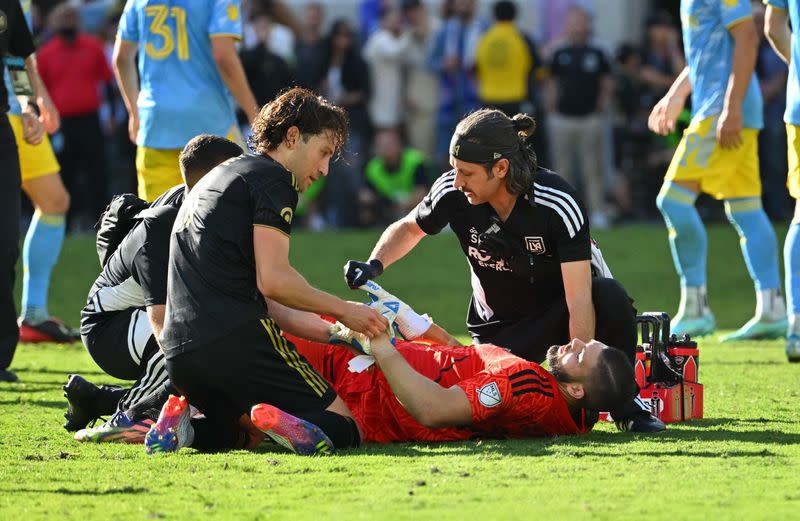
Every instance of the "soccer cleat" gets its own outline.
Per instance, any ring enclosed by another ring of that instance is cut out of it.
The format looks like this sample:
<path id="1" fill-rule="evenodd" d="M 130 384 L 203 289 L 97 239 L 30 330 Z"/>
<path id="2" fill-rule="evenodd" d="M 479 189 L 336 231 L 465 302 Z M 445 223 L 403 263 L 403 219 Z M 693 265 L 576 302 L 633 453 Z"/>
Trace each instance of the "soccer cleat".
<path id="1" fill-rule="evenodd" d="M 4 382 L 11 383 L 19 381 L 17 375 L 13 372 L 6 369 L 0 369 L 0 382 Z"/>
<path id="2" fill-rule="evenodd" d="M 622 431 L 648 433 L 660 432 L 666 430 L 666 425 L 659 419 L 646 412 L 641 412 L 624 419 L 615 422 L 618 429 Z"/>
<path id="3" fill-rule="evenodd" d="M 70 343 L 80 341 L 81 337 L 79 332 L 71 328 L 55 317 L 51 317 L 36 323 L 20 319 L 19 324 L 19 341 L 26 343 L 40 343 L 44 342 L 61 343 Z"/>
<path id="4" fill-rule="evenodd" d="M 710 311 L 703 315 L 698 317 L 677 316 L 671 325 L 671 333 L 681 337 L 684 335 L 689 335 L 694 338 L 705 336 L 714 332 L 716 327 L 714 315 Z"/>
<path id="5" fill-rule="evenodd" d="M 331 455 L 334 451 L 333 444 L 326 434 L 316 425 L 296 417 L 268 404 L 262 403 L 254 406 L 251 410 L 251 421 L 257 428 L 277 443 L 299 455 Z"/>
<path id="6" fill-rule="evenodd" d="M 720 338 L 721 343 L 750 340 L 776 339 L 785 336 L 787 328 L 788 322 L 785 317 L 779 320 L 771 321 L 760 319 L 754 317 L 738 330 Z"/>
<path id="7" fill-rule="evenodd" d="M 192 445 L 194 437 L 194 430 L 191 424 L 191 412 L 189 404 L 183 396 L 170 395 L 163 407 L 156 423 L 151 426 L 145 437 L 145 447 L 147 455 L 162 452 L 176 452 L 181 448 Z"/>
<path id="8" fill-rule="evenodd" d="M 138 443 L 143 443 L 146 435 L 154 423 L 150 420 L 138 422 L 130 420 L 122 410 L 114 414 L 110 420 L 97 427 L 81 429 L 73 436 L 77 441 L 84 442 L 105 443 L 109 442 Z"/>
<path id="9" fill-rule="evenodd" d="M 788 361 L 794 363 L 800 362 L 800 335 L 792 334 L 787 337 L 786 348 L 786 353 Z"/>
<path id="10" fill-rule="evenodd" d="M 100 390 L 97 386 L 77 374 L 73 374 L 69 376 L 67 384 L 63 386 L 64 395 L 67 399 L 68 403 L 68 409 L 64 415 L 66 421 L 63 427 L 69 432 L 74 432 L 85 428 L 91 421 L 95 420 L 100 416 L 95 413 L 95 401 Z"/>

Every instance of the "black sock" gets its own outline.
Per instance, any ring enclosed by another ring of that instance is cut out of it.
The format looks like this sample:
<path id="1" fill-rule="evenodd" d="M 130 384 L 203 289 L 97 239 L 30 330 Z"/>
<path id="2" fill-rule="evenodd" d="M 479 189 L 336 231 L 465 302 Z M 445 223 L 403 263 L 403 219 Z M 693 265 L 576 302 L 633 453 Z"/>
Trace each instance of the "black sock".
<path id="1" fill-rule="evenodd" d="M 179 391 L 168 380 L 152 393 L 130 406 L 125 412 L 129 419 L 133 421 L 140 421 L 145 419 L 149 419 L 156 421 L 164 404 L 168 399 L 170 394 L 179 395 Z"/>
<path id="2" fill-rule="evenodd" d="M 99 416 L 109 415 L 115 413 L 117 409 L 118 402 L 123 398 L 127 391 L 125 388 L 114 386 L 108 386 L 104 385 L 99 387 L 99 391 L 94 402 L 95 409 L 95 413 Z"/>
<path id="3" fill-rule="evenodd" d="M 202 452 L 215 452 L 230 449 L 243 448 L 247 440 L 247 436 L 245 432 L 240 429 L 236 421 L 230 421 L 222 422 L 211 420 L 207 418 L 193 418 L 191 422 L 194 432 L 194 440 L 191 447 Z"/>
<path id="4" fill-rule="evenodd" d="M 319 427 L 330 439 L 333 443 L 335 449 L 340 449 L 352 447 L 357 447 L 361 441 L 357 425 L 353 419 L 331 411 L 324 410 L 322 411 L 314 411 L 296 415 L 302 419 L 312 423 Z"/>

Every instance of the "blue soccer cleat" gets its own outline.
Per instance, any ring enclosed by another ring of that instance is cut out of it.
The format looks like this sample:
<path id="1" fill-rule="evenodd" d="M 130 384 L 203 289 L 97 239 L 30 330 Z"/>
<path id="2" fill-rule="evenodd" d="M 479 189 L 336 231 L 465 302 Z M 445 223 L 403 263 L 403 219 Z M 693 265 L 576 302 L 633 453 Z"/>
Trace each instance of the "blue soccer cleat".
<path id="1" fill-rule="evenodd" d="M 739 329 L 732 333 L 725 335 L 720 338 L 721 343 L 740 341 L 774 339 L 784 337 L 786 333 L 788 322 L 785 317 L 781 319 L 773 321 L 769 321 L 754 317 Z"/>
<path id="2" fill-rule="evenodd" d="M 671 323 L 671 333 L 680 337 L 684 335 L 689 335 L 693 338 L 705 336 L 714 332 L 716 327 L 715 319 L 712 313 L 710 311 L 698 317 L 693 317 L 679 316 Z"/>
<path id="3" fill-rule="evenodd" d="M 170 395 L 163 407 L 157 421 L 150 429 L 145 438 L 145 447 L 147 455 L 162 452 L 175 452 L 184 447 L 191 445 L 194 438 L 194 431 L 191 425 L 191 413 L 189 404 L 184 397 Z"/>
<path id="4" fill-rule="evenodd" d="M 334 445 L 328 437 L 318 426 L 287 413 L 269 404 L 261 403 L 251 408 L 251 420 L 254 426 L 280 445 L 299 455 L 331 455 L 334 451 Z"/>
<path id="5" fill-rule="evenodd" d="M 787 336 L 786 347 L 786 352 L 787 358 L 789 362 L 796 363 L 800 362 L 800 335 L 795 334 L 791 334 Z"/>
<path id="6" fill-rule="evenodd" d="M 114 414 L 110 420 L 97 427 L 80 429 L 75 433 L 74 437 L 77 441 L 84 442 L 105 443 L 112 442 L 137 444 L 145 442 L 145 437 L 153 424 L 152 420 L 134 421 L 130 420 L 123 411 L 119 411 Z"/>

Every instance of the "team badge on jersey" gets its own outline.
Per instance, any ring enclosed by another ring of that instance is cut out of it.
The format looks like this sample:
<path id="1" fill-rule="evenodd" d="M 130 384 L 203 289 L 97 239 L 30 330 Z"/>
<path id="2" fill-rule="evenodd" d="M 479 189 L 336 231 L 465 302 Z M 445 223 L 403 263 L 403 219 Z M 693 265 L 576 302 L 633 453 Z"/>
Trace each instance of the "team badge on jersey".
<path id="1" fill-rule="evenodd" d="M 291 208 L 287 207 L 286 207 L 282 209 L 280 213 L 281 217 L 285 220 L 287 224 L 291 224 L 293 216 L 293 212 Z"/>
<path id="2" fill-rule="evenodd" d="M 525 236 L 526 249 L 534 254 L 541 254 L 545 253 L 545 246 L 543 238 L 540 236 Z"/>
<path id="3" fill-rule="evenodd" d="M 491 383 L 477 389 L 477 393 L 479 401 L 482 405 L 488 408 L 496 407 L 501 404 L 502 398 L 496 382 Z"/>

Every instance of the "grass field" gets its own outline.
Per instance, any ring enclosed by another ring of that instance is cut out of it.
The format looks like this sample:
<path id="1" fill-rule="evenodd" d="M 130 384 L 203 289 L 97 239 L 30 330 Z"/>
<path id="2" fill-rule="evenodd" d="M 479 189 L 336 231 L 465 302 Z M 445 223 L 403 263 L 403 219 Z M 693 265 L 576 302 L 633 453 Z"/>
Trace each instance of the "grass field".
<path id="1" fill-rule="evenodd" d="M 800 365 L 786 364 L 781 341 L 720 345 L 713 339 L 701 340 L 700 378 L 705 387 L 705 420 L 671 426 L 667 432 L 649 436 L 620 433 L 605 423 L 588 436 L 526 441 L 477 441 L 442 444 L 369 445 L 328 458 L 301 458 L 266 446 L 256 454 L 241 451 L 210 455 L 188 450 L 173 455 L 146 457 L 141 446 L 79 445 L 61 427 L 65 403 L 60 388 L 69 372 L 80 372 L 96 382 L 109 382 L 79 346 L 21 345 L 13 366 L 22 380 L 15 384 L 0 384 L 0 520 L 80 518 L 113 519 L 188 519 L 201 516 L 231 519 L 623 519 L 798 519 L 800 509 Z M 383 284 L 451 330 L 461 332 L 469 290 L 466 264 L 451 235 L 424 240 L 419 249 L 380 278 Z M 597 235 L 615 275 L 630 289 L 640 311 L 661 309 L 674 313 L 679 291 L 662 227 L 640 226 Z M 709 293 L 720 326 L 731 330 L 753 315 L 754 297 L 733 230 L 720 225 L 710 232 Z M 292 247 L 293 261 L 313 284 L 351 298 L 357 296 L 343 286 L 340 267 L 348 257 L 365 258 L 377 233 L 297 234 Z M 98 267 L 91 239 L 70 239 L 65 246 L 51 292 L 51 311 L 73 324 Z"/>

